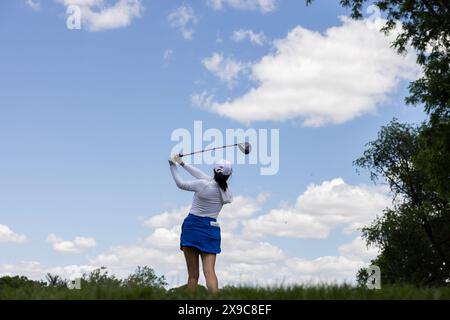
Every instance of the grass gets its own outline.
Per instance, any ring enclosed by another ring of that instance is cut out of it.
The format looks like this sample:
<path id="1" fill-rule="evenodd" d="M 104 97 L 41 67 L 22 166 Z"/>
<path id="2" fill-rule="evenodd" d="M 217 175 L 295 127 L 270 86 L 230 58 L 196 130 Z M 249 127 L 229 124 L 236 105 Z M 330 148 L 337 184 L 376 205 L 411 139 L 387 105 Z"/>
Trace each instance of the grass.
<path id="1" fill-rule="evenodd" d="M 221 289 L 217 295 L 211 295 L 204 287 L 200 287 L 194 292 L 188 292 L 184 286 L 169 290 L 163 288 L 141 287 L 112 287 L 96 285 L 88 285 L 79 290 L 70 290 L 64 287 L 40 287 L 0 288 L 0 299 L 67 299 L 74 300 L 117 299 L 131 299 L 135 300 L 150 299 L 166 300 L 181 299 L 193 299 L 197 300 L 214 299 L 258 300 L 297 299 L 312 299 L 316 300 L 331 299 L 347 300 L 374 299 L 450 299 L 450 287 L 430 288 L 421 288 L 409 286 L 390 286 L 384 287 L 380 290 L 371 290 L 344 285 L 306 287 L 298 286 L 281 288 L 274 287 L 270 288 L 256 287 L 226 287 Z"/>

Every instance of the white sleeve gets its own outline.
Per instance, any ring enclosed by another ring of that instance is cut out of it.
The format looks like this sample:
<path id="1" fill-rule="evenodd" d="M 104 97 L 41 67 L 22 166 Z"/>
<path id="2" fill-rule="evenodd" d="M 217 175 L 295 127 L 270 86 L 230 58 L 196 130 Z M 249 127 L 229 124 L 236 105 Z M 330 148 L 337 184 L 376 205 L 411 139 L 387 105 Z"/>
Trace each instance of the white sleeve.
<path id="1" fill-rule="evenodd" d="M 184 169 L 194 177 L 198 179 L 210 180 L 213 178 L 199 169 L 195 167 L 185 163 L 183 166 Z"/>
<path id="2" fill-rule="evenodd" d="M 201 179 L 190 181 L 186 181 L 182 180 L 178 172 L 176 165 L 171 165 L 170 168 L 171 173 L 175 182 L 178 187 L 179 188 L 183 190 L 196 192 L 200 191 L 205 187 L 208 182 L 207 180 L 201 180 Z"/>

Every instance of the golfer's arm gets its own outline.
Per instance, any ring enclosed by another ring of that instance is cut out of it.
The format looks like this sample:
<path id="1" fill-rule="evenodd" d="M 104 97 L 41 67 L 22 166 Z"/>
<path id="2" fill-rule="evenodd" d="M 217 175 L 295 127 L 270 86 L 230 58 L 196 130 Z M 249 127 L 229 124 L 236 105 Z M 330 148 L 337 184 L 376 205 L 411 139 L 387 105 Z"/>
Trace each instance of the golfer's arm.
<path id="1" fill-rule="evenodd" d="M 178 188 L 188 191 L 193 191 L 195 192 L 200 190 L 204 187 L 205 183 L 205 180 L 186 181 L 182 180 L 175 165 L 171 165 L 170 168 L 171 173 L 176 184 Z"/>
<path id="2" fill-rule="evenodd" d="M 207 175 L 207 174 L 195 167 L 188 164 L 184 163 L 183 168 L 190 174 L 194 177 L 198 179 L 210 180 L 211 178 L 211 177 Z"/>

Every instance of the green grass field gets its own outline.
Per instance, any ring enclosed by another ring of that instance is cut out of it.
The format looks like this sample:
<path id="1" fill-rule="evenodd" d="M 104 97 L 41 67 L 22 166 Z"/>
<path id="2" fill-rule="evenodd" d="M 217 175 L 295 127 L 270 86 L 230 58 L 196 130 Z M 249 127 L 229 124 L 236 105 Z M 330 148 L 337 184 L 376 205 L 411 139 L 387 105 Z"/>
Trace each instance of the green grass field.
<path id="1" fill-rule="evenodd" d="M 59 299 L 82 300 L 111 299 L 132 300 L 151 299 L 163 300 L 186 299 L 202 299 L 271 300 L 312 299 L 316 300 L 327 299 L 450 299 L 450 286 L 440 287 L 391 286 L 385 285 L 379 290 L 371 290 L 361 287 L 347 285 L 289 286 L 268 287 L 246 286 L 235 287 L 227 286 L 223 288 L 215 295 L 210 294 L 205 287 L 200 286 L 193 292 L 187 290 L 185 286 L 167 290 L 168 284 L 163 276 L 157 276 L 152 268 L 145 266 L 137 268 L 135 272 L 124 279 L 117 278 L 104 267 L 96 269 L 79 279 L 80 289 L 69 289 L 67 285 L 68 281 L 56 275 L 47 274 L 46 281 L 31 280 L 23 276 L 8 276 L 0 277 L 0 300 L 22 299 L 26 300 L 35 299 Z"/>
<path id="2" fill-rule="evenodd" d="M 389 286 L 376 291 L 348 286 L 331 286 L 303 287 L 299 286 L 286 288 L 263 288 L 241 287 L 228 287 L 221 289 L 217 295 L 210 295 L 205 288 L 199 287 L 194 293 L 186 291 L 184 287 L 168 290 L 162 288 L 142 287 L 113 287 L 94 285 L 90 285 L 78 290 L 70 290 L 63 287 L 19 288 L 0 288 L 0 299 L 80 299 L 84 300 L 101 299 L 216 299 L 307 299 L 411 299 L 450 299 L 450 287 L 436 288 L 420 288 L 405 286 Z"/>

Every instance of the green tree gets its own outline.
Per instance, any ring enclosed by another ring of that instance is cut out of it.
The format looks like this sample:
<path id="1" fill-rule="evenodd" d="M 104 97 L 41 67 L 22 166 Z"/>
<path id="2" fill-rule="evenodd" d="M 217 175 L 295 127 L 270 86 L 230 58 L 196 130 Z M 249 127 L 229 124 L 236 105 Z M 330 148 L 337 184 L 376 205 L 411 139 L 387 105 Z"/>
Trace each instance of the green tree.
<path id="1" fill-rule="evenodd" d="M 116 287 L 118 287 L 122 285 L 122 280 L 118 279 L 114 275 L 110 275 L 109 272 L 106 267 L 102 267 L 95 269 L 88 274 L 83 274 L 82 281 L 82 288 L 86 285 Z"/>
<path id="2" fill-rule="evenodd" d="M 423 126 L 418 140 L 419 146 L 418 154 L 416 155 L 415 160 L 416 165 L 429 177 L 427 188 L 434 191 L 442 198 L 446 199 L 447 202 L 450 202 L 450 121 L 440 120 L 442 121 L 427 124 Z"/>
<path id="3" fill-rule="evenodd" d="M 148 287 L 153 287 L 164 288 L 167 284 L 164 276 L 158 277 L 155 273 L 153 269 L 147 266 L 142 267 L 138 266 L 136 270 L 133 274 L 129 275 L 127 279 L 124 282 L 124 284 L 129 286 Z"/>
<path id="4" fill-rule="evenodd" d="M 67 284 L 67 282 L 58 275 L 54 275 L 50 273 L 47 273 L 46 275 L 46 279 L 49 287 L 65 287 Z"/>
<path id="5" fill-rule="evenodd" d="M 450 188 L 450 16 L 450 0 L 377 0 L 372 3 L 384 14 L 386 22 L 380 31 L 390 33 L 398 24 L 402 27 L 391 46 L 401 55 L 411 48 L 417 53 L 417 62 L 423 69 L 423 76 L 409 84 L 409 94 L 404 101 L 410 105 L 422 105 L 429 116 L 427 122 L 418 127 L 400 124 L 395 121 L 381 130 L 377 140 L 369 144 L 369 148 L 360 159 L 356 160 L 356 165 L 370 170 L 372 179 L 381 177 L 387 181 L 398 202 L 390 209 L 385 210 L 384 215 L 363 230 L 369 244 L 377 244 L 383 250 L 374 263 L 383 267 L 385 277 L 389 276 L 387 281 L 431 284 L 442 283 L 449 280 L 449 252 L 450 220 L 449 216 Z M 364 0 L 339 0 L 342 6 L 351 10 L 351 16 L 356 19 L 363 18 L 363 7 L 370 1 Z M 358 280 L 363 281 L 364 274 L 361 270 L 358 274 Z M 314 0 L 305 0 L 309 5 Z"/>
<path id="6" fill-rule="evenodd" d="M 387 182 L 394 197 L 393 208 L 387 209 L 369 226 L 363 228 L 363 235 L 369 245 L 374 245 L 381 249 L 380 255 L 371 263 L 378 265 L 382 271 L 383 282 L 394 283 L 411 283 L 425 285 L 439 285 L 446 284 L 450 279 L 450 206 L 448 201 L 440 197 L 435 191 L 428 175 L 422 171 L 420 167 L 415 164 L 417 155 L 420 154 L 420 143 L 423 127 L 399 123 L 394 119 L 389 125 L 382 127 L 376 140 L 369 142 L 363 156 L 354 162 L 358 167 L 369 170 L 371 178 L 375 183 L 381 179 Z"/>
<path id="7" fill-rule="evenodd" d="M 45 287 L 46 284 L 44 282 L 31 280 L 24 276 L 4 276 L 0 278 L 0 291 L 4 290 L 11 289 L 30 288 Z"/>

